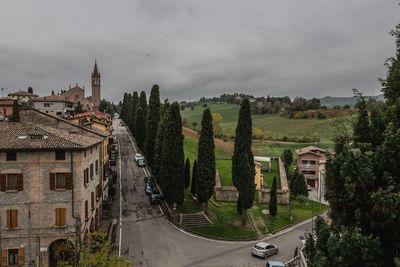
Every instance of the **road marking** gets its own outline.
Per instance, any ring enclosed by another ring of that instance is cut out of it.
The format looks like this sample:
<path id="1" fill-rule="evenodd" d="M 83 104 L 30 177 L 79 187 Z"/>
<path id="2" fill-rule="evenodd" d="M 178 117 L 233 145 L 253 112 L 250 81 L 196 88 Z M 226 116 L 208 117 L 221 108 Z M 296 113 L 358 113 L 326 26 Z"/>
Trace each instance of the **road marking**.
<path id="1" fill-rule="evenodd" d="M 119 154 L 118 152 L 119 158 L 119 178 L 120 196 L 120 219 L 119 223 L 120 227 L 119 238 L 119 244 L 118 255 L 121 256 L 122 235 L 122 182 L 121 175 L 122 177 L 121 166 L 121 161 L 122 163 L 121 156 L 121 150 L 119 140 L 117 137 L 118 146 Z M 117 124 L 117 135 L 119 132 L 119 128 Z"/>

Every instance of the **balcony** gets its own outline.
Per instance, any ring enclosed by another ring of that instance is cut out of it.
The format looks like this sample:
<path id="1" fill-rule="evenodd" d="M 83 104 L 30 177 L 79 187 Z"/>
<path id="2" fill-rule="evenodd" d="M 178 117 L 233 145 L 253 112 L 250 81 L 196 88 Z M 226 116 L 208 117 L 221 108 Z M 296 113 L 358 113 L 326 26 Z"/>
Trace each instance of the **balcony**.
<path id="1" fill-rule="evenodd" d="M 307 179 L 312 180 L 316 180 L 317 178 L 318 177 L 314 174 L 304 174 L 304 177 Z"/>
<path id="2" fill-rule="evenodd" d="M 301 164 L 302 169 L 303 168 L 307 168 L 312 169 L 316 168 L 316 165 L 314 164 Z"/>

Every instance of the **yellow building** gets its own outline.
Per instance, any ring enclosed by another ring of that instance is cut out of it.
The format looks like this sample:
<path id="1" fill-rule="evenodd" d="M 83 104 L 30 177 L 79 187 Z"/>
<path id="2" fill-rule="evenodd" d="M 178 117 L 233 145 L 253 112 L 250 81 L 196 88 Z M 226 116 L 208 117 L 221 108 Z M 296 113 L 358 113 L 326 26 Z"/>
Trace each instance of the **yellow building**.
<path id="1" fill-rule="evenodd" d="M 38 97 L 38 95 L 24 91 L 17 91 L 19 92 L 11 93 L 8 96 L 8 97 L 14 100 L 16 100 L 27 103 L 30 100 Z"/>
<path id="2" fill-rule="evenodd" d="M 255 179 L 254 183 L 256 184 L 256 189 L 261 189 L 261 187 L 263 184 L 263 173 L 262 175 L 261 170 L 262 164 L 256 161 L 254 162 L 255 168 Z"/>

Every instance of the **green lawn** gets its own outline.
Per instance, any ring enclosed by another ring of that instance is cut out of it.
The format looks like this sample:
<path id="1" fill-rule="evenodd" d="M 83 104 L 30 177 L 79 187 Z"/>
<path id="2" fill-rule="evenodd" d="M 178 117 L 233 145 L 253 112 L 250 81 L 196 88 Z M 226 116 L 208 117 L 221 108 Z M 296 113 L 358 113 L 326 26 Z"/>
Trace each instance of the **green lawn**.
<path id="1" fill-rule="evenodd" d="M 277 189 L 280 189 L 281 187 L 280 179 L 279 164 L 278 162 L 272 162 L 271 165 L 271 172 L 262 172 L 263 176 L 264 176 L 263 180 L 267 183 L 267 188 L 271 189 L 273 178 L 276 177 L 277 181 Z M 267 162 L 262 162 L 263 165 L 267 166 L 270 164 Z"/>
<path id="2" fill-rule="evenodd" d="M 312 119 L 291 119 L 279 116 L 279 114 L 267 114 L 263 115 L 252 115 L 253 126 L 253 130 L 258 126 L 262 127 L 264 132 L 264 137 L 285 137 L 283 136 L 301 138 L 305 135 L 309 137 L 317 133 L 322 143 L 332 144 L 333 134 L 335 130 L 332 124 L 337 118 L 329 118 L 324 120 Z M 239 105 L 224 103 L 217 103 L 215 104 L 207 103 L 212 113 L 220 113 L 223 118 L 221 125 L 222 129 L 230 128 L 234 132 L 237 124 Z M 202 113 L 204 108 L 197 104 L 192 112 L 191 108 L 187 108 L 181 112 L 182 118 L 187 119 L 190 125 L 195 121 L 200 125 Z M 349 130 L 351 130 L 351 122 L 353 117 L 350 115 L 347 115 L 339 117 L 344 120 Z"/>
<path id="3" fill-rule="evenodd" d="M 187 157 L 189 157 L 191 165 L 193 165 L 195 159 L 196 160 L 197 159 L 198 141 L 196 139 L 185 136 L 184 139 L 184 147 L 185 161 Z M 215 148 L 215 155 L 216 157 L 227 158 L 232 158 L 224 150 L 219 148 Z"/>
<path id="4" fill-rule="evenodd" d="M 232 161 L 230 160 L 216 160 L 216 169 L 218 170 L 221 183 L 222 186 L 232 186 Z"/>

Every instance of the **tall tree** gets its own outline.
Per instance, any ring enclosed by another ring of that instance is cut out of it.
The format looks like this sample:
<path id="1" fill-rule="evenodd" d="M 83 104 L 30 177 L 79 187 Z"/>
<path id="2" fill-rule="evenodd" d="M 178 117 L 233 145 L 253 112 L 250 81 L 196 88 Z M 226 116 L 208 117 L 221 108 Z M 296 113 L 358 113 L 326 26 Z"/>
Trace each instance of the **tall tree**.
<path id="1" fill-rule="evenodd" d="M 294 186 L 295 192 L 294 190 L 294 195 L 302 195 L 306 197 L 308 196 L 308 190 L 304 175 L 304 174 L 301 173 L 296 176 L 296 180 L 294 182 Z"/>
<path id="2" fill-rule="evenodd" d="M 242 225 L 246 225 L 246 209 L 251 208 L 253 204 L 255 188 L 254 177 L 255 176 L 254 161 L 253 155 L 251 151 L 252 141 L 252 121 L 250 107 L 250 103 L 247 97 L 242 102 L 239 112 L 239 116 L 235 139 L 234 152 L 232 159 L 232 182 L 239 192 L 238 203 L 238 209 L 242 214 Z"/>
<path id="3" fill-rule="evenodd" d="M 145 91 L 141 91 L 140 94 L 139 101 L 140 107 L 141 107 L 144 114 L 145 118 L 147 117 L 147 100 Z"/>
<path id="4" fill-rule="evenodd" d="M 272 216 L 276 216 L 277 214 L 277 186 L 276 177 L 274 177 L 270 193 L 269 213 Z"/>
<path id="5" fill-rule="evenodd" d="M 136 132 L 135 131 L 135 123 L 136 113 L 138 105 L 138 100 L 139 102 L 138 95 L 137 91 L 135 91 L 132 93 L 131 102 L 131 108 L 130 112 L 131 118 L 130 124 L 131 122 L 131 131 L 134 136 L 135 136 Z"/>
<path id="6" fill-rule="evenodd" d="M 28 87 L 28 93 L 32 93 L 33 95 L 33 88 L 32 87 Z"/>
<path id="7" fill-rule="evenodd" d="M 195 160 L 193 164 L 192 173 L 191 189 L 191 193 L 193 196 L 197 194 L 197 160 Z"/>
<path id="8" fill-rule="evenodd" d="M 125 92 L 124 95 L 121 109 L 120 116 L 122 119 L 122 120 L 126 122 L 126 117 L 128 106 L 129 99 L 128 98 L 128 93 Z"/>
<path id="9" fill-rule="evenodd" d="M 152 168 L 154 168 L 154 163 L 155 147 L 158 128 L 160 120 L 160 103 L 159 86 L 155 84 L 152 88 L 150 95 L 148 111 L 146 121 L 146 128 L 145 147 L 144 151 L 146 156 L 147 164 Z"/>
<path id="10" fill-rule="evenodd" d="M 187 158 L 185 164 L 185 188 L 189 188 L 190 184 L 190 162 L 189 158 Z"/>
<path id="11" fill-rule="evenodd" d="M 369 116 L 367 108 L 367 106 L 365 98 L 362 94 L 355 89 L 353 89 L 353 92 L 357 101 L 356 105 L 355 105 L 358 109 L 357 113 L 357 117 L 354 123 L 353 129 L 354 127 L 353 137 L 355 142 L 360 145 L 363 144 L 370 143 L 372 138 L 371 137 L 371 130 Z"/>
<path id="12" fill-rule="evenodd" d="M 181 119 L 179 103 L 178 102 L 174 102 L 169 109 L 166 123 L 164 131 L 163 144 L 161 156 L 162 164 L 159 175 L 165 184 L 164 197 L 167 202 L 172 203 L 176 202 L 179 205 L 183 204 L 184 198 L 184 160 L 183 139 Z"/>
<path id="13" fill-rule="evenodd" d="M 78 114 L 83 112 L 83 107 L 80 101 L 79 100 L 75 106 L 74 110 L 74 114 Z"/>
<path id="14" fill-rule="evenodd" d="M 13 103 L 13 111 L 12 115 L 8 118 L 8 121 L 13 122 L 20 122 L 19 107 L 18 101 L 16 100 L 14 100 Z"/>
<path id="15" fill-rule="evenodd" d="M 135 125 L 136 133 L 135 137 L 137 144 L 141 150 L 142 148 L 143 150 L 145 138 L 145 126 L 146 124 L 144 115 L 141 107 L 139 106 L 137 110 L 136 111 Z"/>
<path id="16" fill-rule="evenodd" d="M 159 184 L 163 191 L 164 189 L 165 191 L 165 183 L 162 178 L 160 174 L 161 169 L 164 164 L 162 156 L 163 145 L 164 141 L 164 134 L 166 126 L 168 119 L 168 114 L 170 106 L 168 103 L 164 103 L 161 109 L 162 118 L 159 124 L 155 145 L 154 152 L 154 163 L 153 161 L 154 174 L 156 177 Z"/>
<path id="17" fill-rule="evenodd" d="M 285 170 L 287 175 L 289 175 L 289 169 L 293 161 L 293 155 L 291 151 L 292 150 L 285 150 L 282 155 L 281 158 L 284 164 Z"/>
<path id="18" fill-rule="evenodd" d="M 202 120 L 201 125 L 202 126 L 199 139 L 198 146 L 197 168 L 196 172 L 197 186 L 197 198 L 200 203 L 205 203 L 205 213 L 208 214 L 208 201 L 213 194 L 213 190 L 215 186 L 215 173 L 216 175 L 215 166 L 214 137 L 212 116 L 209 108 L 206 108 L 203 112 Z"/>

